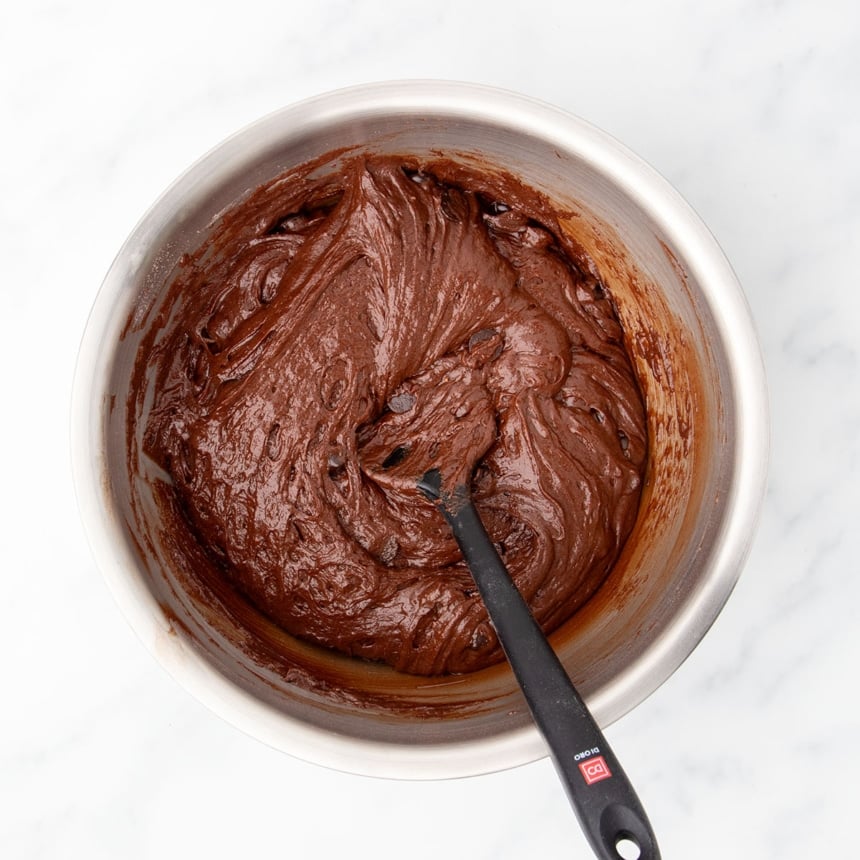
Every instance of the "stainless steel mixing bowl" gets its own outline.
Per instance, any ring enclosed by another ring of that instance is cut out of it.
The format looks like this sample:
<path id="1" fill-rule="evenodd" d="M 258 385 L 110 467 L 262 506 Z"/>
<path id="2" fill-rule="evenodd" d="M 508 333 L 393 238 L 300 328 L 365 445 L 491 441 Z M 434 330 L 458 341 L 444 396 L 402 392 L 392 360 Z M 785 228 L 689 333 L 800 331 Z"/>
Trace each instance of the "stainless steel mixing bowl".
<path id="1" fill-rule="evenodd" d="M 768 430 L 764 373 L 749 311 L 735 276 L 711 234 L 671 185 L 615 140 L 574 116 L 518 95 L 472 85 L 436 82 L 392 82 L 334 92 L 281 110 L 228 139 L 190 168 L 150 209 L 120 251 L 98 294 L 79 354 L 73 405 L 73 462 L 81 514 L 99 566 L 123 612 L 152 653 L 180 683 L 222 717 L 274 747 L 311 761 L 358 773 L 403 777 L 449 777 L 490 771 L 530 761 L 546 753 L 506 665 L 461 677 L 414 678 L 294 643 L 303 660 L 317 660 L 344 690 L 373 692 L 363 703 L 328 695 L 325 684 L 311 691 L 235 645 L 243 633 L 235 620 L 219 617 L 217 605 L 176 577 L 170 549 L 159 540 L 159 512 L 144 483 L 130 476 L 127 457 L 141 458 L 139 438 L 127 438 L 129 376 L 141 335 L 182 254 L 197 249 L 213 217 L 259 184 L 301 162 L 338 147 L 451 158 L 505 169 L 543 192 L 568 214 L 563 226 L 591 253 L 614 296 L 649 410 L 650 462 L 639 518 L 621 558 L 598 595 L 551 639 L 601 725 L 606 726 L 643 700 L 679 666 L 711 625 L 732 590 L 748 551 L 765 485 Z"/>

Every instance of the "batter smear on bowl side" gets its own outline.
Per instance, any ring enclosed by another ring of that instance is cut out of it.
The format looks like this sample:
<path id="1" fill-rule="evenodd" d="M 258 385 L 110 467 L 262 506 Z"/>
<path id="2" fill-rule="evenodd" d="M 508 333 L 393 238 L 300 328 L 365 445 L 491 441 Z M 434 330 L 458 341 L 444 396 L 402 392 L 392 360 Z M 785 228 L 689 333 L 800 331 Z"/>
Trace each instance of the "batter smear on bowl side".
<path id="1" fill-rule="evenodd" d="M 604 581 L 636 519 L 647 449 L 645 411 L 612 301 L 589 259 L 565 236 L 548 201 L 509 175 L 460 166 L 451 160 L 339 155 L 316 160 L 263 185 L 219 218 L 199 252 L 185 261 L 138 356 L 133 400 L 149 397 L 143 436 L 145 452 L 166 471 L 181 514 L 172 527 L 191 530 L 213 564 L 237 592 L 283 629 L 306 640 L 411 673 L 428 675 L 477 670 L 503 659 L 495 634 L 450 532 L 414 483 L 430 464 L 448 464 L 447 487 L 471 479 L 471 494 L 511 574 L 545 632 L 550 632 L 571 616 Z"/>

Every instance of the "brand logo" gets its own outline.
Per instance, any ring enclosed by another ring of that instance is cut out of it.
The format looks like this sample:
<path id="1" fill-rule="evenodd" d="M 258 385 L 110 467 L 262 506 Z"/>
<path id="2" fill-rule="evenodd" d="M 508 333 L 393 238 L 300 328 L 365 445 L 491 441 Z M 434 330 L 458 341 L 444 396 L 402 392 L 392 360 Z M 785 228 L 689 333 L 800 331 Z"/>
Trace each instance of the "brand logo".
<path id="1" fill-rule="evenodd" d="M 613 776 L 603 756 L 596 756 L 580 763 L 578 766 L 587 784 L 590 785 Z"/>

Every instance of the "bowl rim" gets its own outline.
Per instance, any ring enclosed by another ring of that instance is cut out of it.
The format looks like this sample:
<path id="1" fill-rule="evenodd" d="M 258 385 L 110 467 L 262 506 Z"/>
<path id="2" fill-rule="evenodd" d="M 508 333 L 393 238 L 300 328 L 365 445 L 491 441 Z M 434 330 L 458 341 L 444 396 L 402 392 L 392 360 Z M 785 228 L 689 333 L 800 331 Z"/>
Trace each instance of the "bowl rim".
<path id="1" fill-rule="evenodd" d="M 249 159 L 297 124 L 325 123 L 355 115 L 433 112 L 503 125 L 556 143 L 606 175 L 655 220 L 689 263 L 708 298 L 716 327 L 724 335 L 731 334 L 727 355 L 742 432 L 734 438 L 734 471 L 724 528 L 711 564 L 712 571 L 662 635 L 605 689 L 588 698 L 591 709 L 609 711 L 609 698 L 627 695 L 626 711 L 641 703 L 677 670 L 712 625 L 732 591 L 750 550 L 766 487 L 769 440 L 768 401 L 763 361 L 751 314 L 740 285 L 719 244 L 692 208 L 662 175 L 609 134 L 567 111 L 520 93 L 472 83 L 432 80 L 400 80 L 357 85 L 324 93 L 276 110 L 231 135 L 192 164 L 152 204 L 119 250 L 98 291 L 81 340 L 73 382 L 70 432 L 72 471 L 80 516 L 95 560 L 120 610 L 145 647 L 178 683 L 211 710 L 242 731 L 298 758 L 354 774 L 411 779 L 431 779 L 478 775 L 524 764 L 546 756 L 546 747 L 532 724 L 496 736 L 447 744 L 407 745 L 353 738 L 311 726 L 274 708 L 226 679 L 175 631 L 134 568 L 118 523 L 109 510 L 102 427 L 103 407 L 98 394 L 113 309 L 129 270 L 139 264 L 139 247 L 168 214 L 179 212 L 186 197 L 206 179 L 215 163 Z"/>

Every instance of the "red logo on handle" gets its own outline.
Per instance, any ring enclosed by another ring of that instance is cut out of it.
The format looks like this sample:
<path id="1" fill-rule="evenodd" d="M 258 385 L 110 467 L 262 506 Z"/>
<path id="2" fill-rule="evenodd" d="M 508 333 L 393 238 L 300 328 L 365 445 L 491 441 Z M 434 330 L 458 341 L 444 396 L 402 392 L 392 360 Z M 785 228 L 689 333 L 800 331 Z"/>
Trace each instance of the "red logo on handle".
<path id="1" fill-rule="evenodd" d="M 587 784 L 590 785 L 612 776 L 605 759 L 601 756 L 596 756 L 578 764 L 579 768 Z"/>

